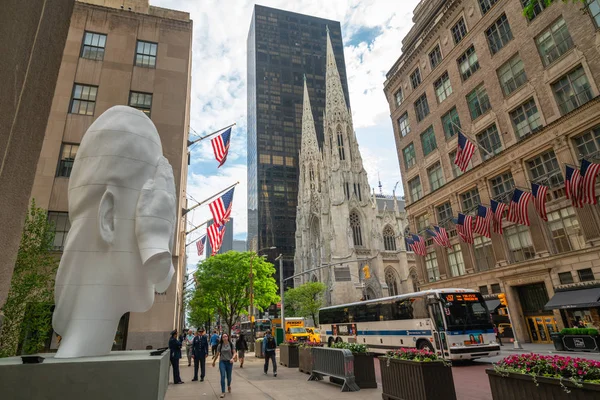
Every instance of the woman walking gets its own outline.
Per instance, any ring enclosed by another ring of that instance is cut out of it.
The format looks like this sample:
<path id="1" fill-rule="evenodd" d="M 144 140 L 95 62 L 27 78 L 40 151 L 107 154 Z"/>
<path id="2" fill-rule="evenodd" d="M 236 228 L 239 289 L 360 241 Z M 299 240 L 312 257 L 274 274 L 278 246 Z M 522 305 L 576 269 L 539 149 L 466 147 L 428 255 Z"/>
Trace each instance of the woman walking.
<path id="1" fill-rule="evenodd" d="M 237 355 L 240 361 L 240 368 L 243 368 L 245 353 L 248 349 L 248 347 L 247 342 L 246 342 L 244 333 L 240 333 L 240 334 L 237 341 L 236 340 L 236 345 Z"/>
<path id="2" fill-rule="evenodd" d="M 222 393 L 220 398 L 225 398 L 225 378 L 227 378 L 227 388 L 229 393 L 231 393 L 231 385 L 233 364 L 237 359 L 237 355 L 235 349 L 230 341 L 227 333 L 223 333 L 217 348 L 217 352 L 213 360 L 212 366 L 214 367 L 218 358 L 219 360 L 219 368 L 221 380 L 221 387 Z"/>

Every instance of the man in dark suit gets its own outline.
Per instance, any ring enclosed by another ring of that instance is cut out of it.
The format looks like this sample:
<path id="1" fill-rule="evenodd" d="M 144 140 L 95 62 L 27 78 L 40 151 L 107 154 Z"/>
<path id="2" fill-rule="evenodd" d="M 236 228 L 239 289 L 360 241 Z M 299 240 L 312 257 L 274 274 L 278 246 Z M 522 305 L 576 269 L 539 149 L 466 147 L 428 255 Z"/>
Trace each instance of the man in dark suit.
<path id="1" fill-rule="evenodd" d="M 208 339 L 203 328 L 197 328 L 196 335 L 192 342 L 192 353 L 194 360 L 194 377 L 191 381 L 198 381 L 198 369 L 200 365 L 201 372 L 200 381 L 203 382 L 205 375 L 205 361 L 209 351 L 209 346 Z"/>
<path id="2" fill-rule="evenodd" d="M 180 384 L 185 383 L 180 379 L 179 365 L 179 361 L 182 357 L 181 354 L 182 342 L 177 339 L 177 330 L 173 330 L 169 341 L 170 359 L 171 364 L 173 369 L 173 378 L 174 384 Z"/>

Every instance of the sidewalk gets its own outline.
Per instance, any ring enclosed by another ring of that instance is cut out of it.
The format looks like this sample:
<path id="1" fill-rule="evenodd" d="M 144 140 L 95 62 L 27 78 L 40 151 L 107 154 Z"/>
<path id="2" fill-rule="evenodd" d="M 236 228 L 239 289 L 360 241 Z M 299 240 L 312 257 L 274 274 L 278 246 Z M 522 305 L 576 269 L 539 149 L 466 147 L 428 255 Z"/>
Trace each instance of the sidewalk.
<path id="1" fill-rule="evenodd" d="M 326 377 L 324 381 L 316 382 L 308 382 L 309 375 L 300 373 L 297 368 L 287 368 L 278 364 L 278 377 L 273 377 L 271 370 L 267 376 L 263 374 L 264 360 L 256 358 L 253 353 L 247 353 L 243 369 L 239 369 L 239 362 L 234 364 L 232 379 L 232 393 L 226 395 L 225 399 L 256 400 L 260 399 L 289 400 L 303 398 L 314 400 L 360 399 L 369 400 L 381 400 L 381 389 L 364 389 L 358 392 L 341 392 L 340 386 L 329 383 Z M 220 376 L 217 365 L 214 369 L 207 359 L 207 370 L 204 382 L 192 382 L 193 372 L 193 366 L 187 367 L 187 359 L 180 364 L 181 377 L 185 384 L 177 385 L 172 385 L 172 369 L 169 376 L 169 384 L 165 400 L 199 400 L 218 399 L 221 392 L 220 387 Z"/>

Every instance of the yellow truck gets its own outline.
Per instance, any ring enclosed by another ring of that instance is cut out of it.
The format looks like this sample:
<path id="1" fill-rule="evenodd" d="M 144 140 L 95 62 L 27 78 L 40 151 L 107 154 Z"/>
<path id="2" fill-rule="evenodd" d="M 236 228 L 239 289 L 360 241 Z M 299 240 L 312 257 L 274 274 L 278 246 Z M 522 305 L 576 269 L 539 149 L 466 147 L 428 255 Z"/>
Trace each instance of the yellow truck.
<path id="1" fill-rule="evenodd" d="M 310 334 L 306 330 L 304 326 L 305 322 L 303 317 L 290 317 L 285 319 L 286 330 L 285 339 L 287 341 L 295 340 L 296 341 L 303 342 L 310 341 Z M 281 320 L 278 318 L 271 320 L 273 329 L 274 333 L 277 328 L 281 327 Z"/>

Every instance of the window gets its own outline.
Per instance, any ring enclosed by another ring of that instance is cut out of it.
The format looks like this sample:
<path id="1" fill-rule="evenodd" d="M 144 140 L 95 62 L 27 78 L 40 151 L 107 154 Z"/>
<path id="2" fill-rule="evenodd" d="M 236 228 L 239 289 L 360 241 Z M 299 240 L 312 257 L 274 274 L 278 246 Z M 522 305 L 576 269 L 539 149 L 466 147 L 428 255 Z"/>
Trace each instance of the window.
<path id="1" fill-rule="evenodd" d="M 362 237 L 360 219 L 357 213 L 353 211 L 351 213 L 349 218 L 352 231 L 353 235 L 353 240 L 354 246 L 361 246 L 363 245 L 362 241 Z"/>
<path id="2" fill-rule="evenodd" d="M 405 137 L 409 132 L 410 134 L 410 126 L 407 113 L 404 113 L 398 120 L 398 127 L 402 137 Z"/>
<path id="3" fill-rule="evenodd" d="M 416 164 L 416 159 L 415 155 L 414 144 L 410 143 L 408 146 L 403 149 L 403 155 L 405 164 L 405 168 L 408 169 L 410 168 Z"/>
<path id="4" fill-rule="evenodd" d="M 474 236 L 474 249 L 475 263 L 479 271 L 486 271 L 491 269 L 495 266 L 495 261 L 493 252 L 491 239 L 484 236 Z"/>
<path id="5" fill-rule="evenodd" d="M 452 95 L 452 89 L 449 77 L 447 72 L 444 72 L 444 74 L 434 82 L 434 88 L 438 102 L 439 103 L 443 102 L 451 93 Z"/>
<path id="6" fill-rule="evenodd" d="M 429 53 L 429 58 L 432 71 L 442 60 L 442 57 L 439 45 L 435 45 L 437 46 Z"/>
<path id="7" fill-rule="evenodd" d="M 460 131 L 461 127 L 459 116 L 456 107 L 454 107 L 441 117 L 442 123 L 445 136 L 447 139 L 451 138 L 455 135 Z"/>
<path id="8" fill-rule="evenodd" d="M 383 229 L 384 249 L 387 251 L 396 251 L 396 245 L 395 234 L 392 228 L 388 225 Z"/>
<path id="9" fill-rule="evenodd" d="M 600 0 L 587 0 L 588 5 L 589 13 L 594 20 L 595 23 L 597 27 L 600 27 Z"/>
<path id="10" fill-rule="evenodd" d="M 98 87 L 94 86 L 75 84 L 73 90 L 73 92 L 70 107 L 70 113 L 74 114 L 85 115 L 94 115 L 95 105 Z"/>
<path id="11" fill-rule="evenodd" d="M 486 160 L 501 152 L 502 150 L 502 144 L 498 133 L 496 124 L 494 123 L 480 133 L 476 135 L 478 145 L 480 149 L 482 160 Z"/>
<path id="12" fill-rule="evenodd" d="M 527 15 L 527 18 L 530 22 L 546 8 L 545 0 L 533 0 L 535 4 L 534 5 L 533 9 L 530 15 Z M 525 8 L 528 4 L 530 0 L 521 0 L 522 7 Z"/>
<path id="13" fill-rule="evenodd" d="M 425 93 L 417 99 L 414 104 L 416 114 L 418 122 L 422 121 L 429 113 L 429 109 L 426 95 Z"/>
<path id="14" fill-rule="evenodd" d="M 454 177 L 455 178 L 463 174 L 463 173 L 454 162 L 456 158 L 456 151 L 454 151 L 449 154 L 450 163 L 452 167 L 453 178 Z M 469 163 L 469 167 L 468 168 L 473 164 Z"/>
<path id="15" fill-rule="evenodd" d="M 411 83 L 413 89 L 416 89 L 421 83 L 421 77 L 419 68 L 418 68 L 410 75 L 410 79 Z"/>
<path id="16" fill-rule="evenodd" d="M 595 279 L 593 272 L 591 268 L 587 268 L 585 269 L 581 269 L 577 271 L 579 278 L 581 282 L 596 280 Z"/>
<path id="17" fill-rule="evenodd" d="M 575 45 L 574 44 L 568 30 L 564 19 L 561 17 L 548 28 L 539 35 L 536 39 L 536 43 L 544 65 L 547 66 L 553 62 Z"/>
<path id="18" fill-rule="evenodd" d="M 499 283 L 495 283 L 491 285 L 491 290 L 493 294 L 498 294 L 502 292 L 501 288 Z"/>
<path id="19" fill-rule="evenodd" d="M 469 107 L 470 113 L 472 120 L 474 120 L 488 111 L 491 107 L 487 93 L 484 86 L 480 85 L 467 95 L 467 102 Z"/>
<path id="20" fill-rule="evenodd" d="M 156 67 L 157 47 L 156 43 L 147 42 L 138 40 L 137 43 L 136 56 L 136 60 L 135 65 L 141 67 L 154 68 Z"/>
<path id="21" fill-rule="evenodd" d="M 79 145 L 77 144 L 71 144 L 63 143 L 61 151 L 61 157 L 60 157 L 56 175 L 58 177 L 70 177 L 73 165 Z"/>
<path id="22" fill-rule="evenodd" d="M 450 273 L 453 278 L 458 276 L 465 275 L 466 273 L 464 262 L 461 250 L 460 244 L 454 244 L 452 248 L 448 250 L 448 258 L 450 269 Z"/>
<path id="23" fill-rule="evenodd" d="M 515 131 L 519 139 L 525 138 L 536 132 L 542 128 L 541 118 L 535 102 L 533 98 L 531 98 L 508 113 L 509 114 Z"/>
<path id="24" fill-rule="evenodd" d="M 429 216 L 428 214 L 424 214 L 422 215 L 421 215 L 416 218 L 417 232 L 420 233 L 427 229 L 429 225 Z"/>
<path id="25" fill-rule="evenodd" d="M 465 23 L 463 18 L 461 16 L 461 18 L 451 29 L 452 36 L 454 41 L 455 45 L 459 43 L 464 37 L 467 33 L 467 31 Z"/>
<path id="26" fill-rule="evenodd" d="M 560 279 L 560 284 L 569 284 L 574 283 L 573 276 L 571 272 L 561 272 L 563 273 L 558 273 L 559 281 Z"/>
<path id="27" fill-rule="evenodd" d="M 489 46 L 491 54 L 495 54 L 501 49 L 510 41 L 514 38 L 513 37 L 510 27 L 509 23 L 505 14 L 503 14 L 485 31 Z"/>
<path id="28" fill-rule="evenodd" d="M 437 260 L 436 252 L 434 251 L 427 253 L 425 260 L 427 273 L 429 282 L 433 282 L 439 280 L 440 278 L 439 270 Z"/>
<path id="29" fill-rule="evenodd" d="M 426 156 L 436 149 L 437 145 L 436 144 L 435 135 L 433 130 L 433 126 L 431 126 L 427 128 L 425 132 L 421 134 L 421 141 L 423 150 L 423 154 Z"/>
<path id="30" fill-rule="evenodd" d="M 464 193 L 460 194 L 461 204 L 463 213 L 467 213 L 476 208 L 481 202 L 479 194 L 477 188 L 474 188 Z"/>
<path id="31" fill-rule="evenodd" d="M 62 212 L 48 211 L 48 221 L 54 224 L 54 234 L 55 234 L 53 246 L 53 250 L 62 251 L 64 247 L 65 241 L 68 233 L 70 229 L 70 224 L 68 214 L 67 212 Z"/>
<path id="32" fill-rule="evenodd" d="M 598 126 L 593 128 L 589 131 L 573 139 L 574 140 L 579 158 L 598 154 L 600 151 L 600 126 Z"/>
<path id="33" fill-rule="evenodd" d="M 488 295 L 489 293 L 487 285 L 485 286 L 479 286 L 479 288 L 478 289 L 482 296 L 483 295 Z"/>
<path id="34" fill-rule="evenodd" d="M 513 262 L 519 262 L 533 258 L 535 255 L 535 250 L 533 246 L 529 230 L 526 226 L 520 225 L 514 225 L 505 229 L 505 234 L 510 254 L 511 254 Z"/>
<path id="35" fill-rule="evenodd" d="M 573 207 L 569 206 L 568 207 L 548 213 L 548 224 L 556 250 L 559 253 L 582 249 L 585 245 L 585 241 L 582 235 L 581 229 Z"/>
<path id="36" fill-rule="evenodd" d="M 525 162 L 529 170 L 531 181 L 537 183 L 554 188 L 564 185 L 564 180 L 559 163 L 556 158 L 554 151 L 551 150 Z"/>
<path id="37" fill-rule="evenodd" d="M 444 180 L 443 171 L 440 162 L 438 162 L 427 170 L 431 191 L 435 191 L 445 184 Z"/>
<path id="38" fill-rule="evenodd" d="M 398 282 L 397 275 L 393 268 L 391 267 L 387 267 L 385 271 L 385 280 L 388 287 L 388 290 L 389 296 L 396 296 L 400 294 L 399 290 L 398 289 Z"/>
<path id="39" fill-rule="evenodd" d="M 506 172 L 491 179 L 490 182 L 493 195 L 493 198 L 498 201 L 502 201 L 509 200 L 507 196 L 511 195 L 514 188 L 515 187 L 513 178 L 511 172 Z"/>
<path id="40" fill-rule="evenodd" d="M 474 46 L 470 46 L 457 60 L 458 66 L 461 76 L 462 80 L 465 81 L 469 78 L 478 70 L 480 66 L 478 60 L 477 55 L 475 51 Z"/>
<path id="41" fill-rule="evenodd" d="M 343 161 L 345 160 L 345 155 L 344 140 L 342 131 L 340 127 L 338 127 L 337 134 L 337 139 L 338 151 L 339 159 Z"/>
<path id="42" fill-rule="evenodd" d="M 422 198 L 422 186 L 420 180 L 420 176 L 418 176 L 408 182 L 410 192 L 412 201 L 414 202 Z"/>
<path id="43" fill-rule="evenodd" d="M 90 32 L 85 32 L 84 35 L 81 52 L 81 57 L 87 59 L 98 61 L 102 61 L 104 57 L 106 41 L 107 35 L 103 34 L 96 33 Z"/>
<path id="44" fill-rule="evenodd" d="M 399 107 L 403 101 L 403 92 L 401 88 L 396 91 L 394 96 L 396 107 Z"/>
<path id="45" fill-rule="evenodd" d="M 451 219 L 453 215 L 451 204 L 449 201 L 437 207 L 436 206 L 438 224 L 442 224 L 447 221 Z"/>
<path id="46" fill-rule="evenodd" d="M 482 13 L 482 14 L 486 14 L 498 0 L 478 0 Z"/>
<path id="47" fill-rule="evenodd" d="M 498 69 L 497 73 L 504 95 L 507 96 L 523 85 L 527 80 L 527 78 L 522 61 L 519 54 L 517 54 Z"/>
<path id="48" fill-rule="evenodd" d="M 145 113 L 149 117 L 151 116 L 152 98 L 152 94 L 143 93 L 137 92 L 130 92 L 130 96 L 129 103 L 130 106 L 139 110 Z"/>
<path id="49" fill-rule="evenodd" d="M 350 186 L 348 182 L 344 182 L 344 193 L 347 200 L 350 200 Z"/>
<path id="50" fill-rule="evenodd" d="M 354 183 L 353 185 L 354 189 L 354 193 L 357 197 L 359 201 L 362 201 L 361 188 L 360 184 Z"/>
<path id="51" fill-rule="evenodd" d="M 591 88 L 583 68 L 580 66 L 551 85 L 562 116 L 591 100 L 593 96 Z"/>

